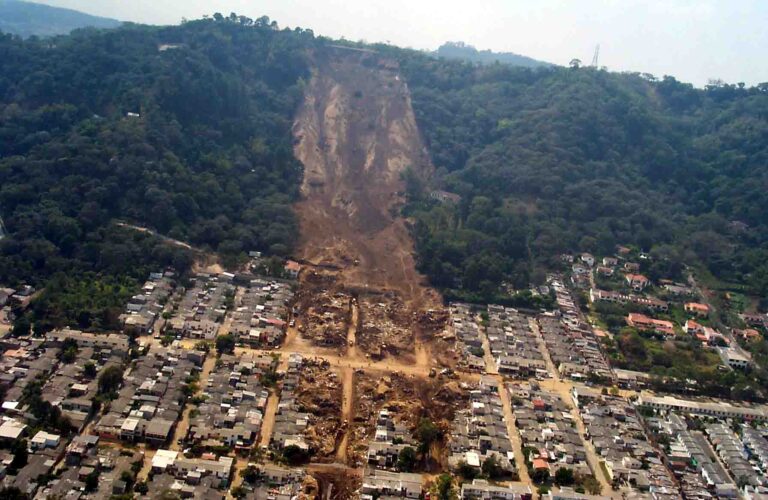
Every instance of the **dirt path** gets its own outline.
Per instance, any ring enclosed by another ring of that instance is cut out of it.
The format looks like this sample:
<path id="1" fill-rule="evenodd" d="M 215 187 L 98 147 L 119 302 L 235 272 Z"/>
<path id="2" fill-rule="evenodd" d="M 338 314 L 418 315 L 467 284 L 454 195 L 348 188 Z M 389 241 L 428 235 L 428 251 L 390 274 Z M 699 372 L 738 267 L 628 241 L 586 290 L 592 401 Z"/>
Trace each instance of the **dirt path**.
<path id="1" fill-rule="evenodd" d="M 347 356 L 352 359 L 358 359 L 359 357 L 357 342 L 357 330 L 359 322 L 359 306 L 356 299 L 352 298 L 351 300 L 350 307 L 351 312 L 347 332 Z"/>
<path id="2" fill-rule="evenodd" d="M 123 222 L 114 222 L 117 226 L 134 230 L 152 235 L 171 245 L 190 250 L 196 254 L 196 261 L 194 267 L 196 271 L 219 273 L 225 271 L 219 262 L 217 255 L 193 246 L 188 243 L 161 234 L 149 228 L 135 225 Z"/>
<path id="3" fill-rule="evenodd" d="M 343 436 L 337 447 L 336 454 L 337 460 L 341 463 L 346 463 L 350 429 L 352 428 L 351 424 L 354 417 L 354 371 L 352 367 L 341 368 L 341 375 L 343 396 L 341 413 L 343 429 Z"/>

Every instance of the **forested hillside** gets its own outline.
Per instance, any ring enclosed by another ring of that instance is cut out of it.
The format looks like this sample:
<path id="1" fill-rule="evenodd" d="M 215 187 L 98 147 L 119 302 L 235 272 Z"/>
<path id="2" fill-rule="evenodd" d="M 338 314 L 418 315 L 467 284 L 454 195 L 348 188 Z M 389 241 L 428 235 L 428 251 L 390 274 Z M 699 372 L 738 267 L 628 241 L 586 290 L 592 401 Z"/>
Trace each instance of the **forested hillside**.
<path id="1" fill-rule="evenodd" d="M 42 4 L 17 0 L 0 0 L 0 31 L 21 36 L 25 38 L 31 36 L 50 36 L 66 34 L 75 29 L 87 27 L 102 28 L 114 28 L 120 25 L 119 21 L 112 19 L 93 16 L 69 9 L 60 8 Z"/>
<path id="2" fill-rule="evenodd" d="M 415 233 L 423 269 L 438 286 L 482 292 L 486 298 L 495 294 L 501 281 L 508 279 L 518 288 L 539 281 L 561 252 L 587 251 L 612 254 L 616 244 L 632 244 L 655 255 L 652 277 L 677 277 L 683 265 L 704 265 L 721 279 L 746 284 L 755 294 L 768 294 L 768 86 L 713 85 L 701 90 L 667 76 L 659 81 L 648 75 L 615 74 L 590 68 L 521 68 L 502 65 L 480 66 L 454 61 L 436 61 L 419 53 L 399 51 L 402 67 L 411 89 L 418 122 L 439 173 L 427 188 L 439 188 L 461 195 L 458 205 L 436 203 L 411 191 L 410 213 L 416 218 Z"/>
<path id="3" fill-rule="evenodd" d="M 267 19 L 215 18 L 172 27 L 127 26 L 113 31 L 84 30 L 48 41 L 22 40 L 6 34 L 0 38 L 0 213 L 10 234 L 0 242 L 0 283 L 12 286 L 22 281 L 40 285 L 56 273 L 66 273 L 73 289 L 82 288 L 78 276 L 94 272 L 110 283 L 123 277 L 144 278 L 148 269 L 171 263 L 182 270 L 189 265 L 189 257 L 147 236 L 115 226 L 114 220 L 125 220 L 218 252 L 231 259 L 253 249 L 284 255 L 289 253 L 298 229 L 290 205 L 294 201 L 303 170 L 292 154 L 291 124 L 302 95 L 302 79 L 308 75 L 304 46 L 314 39 L 312 32 L 280 30 Z"/>

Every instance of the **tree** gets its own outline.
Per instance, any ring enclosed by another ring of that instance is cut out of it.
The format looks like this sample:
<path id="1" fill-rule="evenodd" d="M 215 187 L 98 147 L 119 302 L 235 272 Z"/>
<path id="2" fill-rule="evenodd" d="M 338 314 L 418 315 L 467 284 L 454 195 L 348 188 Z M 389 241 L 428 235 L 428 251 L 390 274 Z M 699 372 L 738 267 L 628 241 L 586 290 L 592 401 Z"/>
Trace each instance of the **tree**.
<path id="1" fill-rule="evenodd" d="M 495 480 L 500 478 L 504 476 L 504 471 L 499 463 L 498 459 L 495 455 L 491 455 L 484 461 L 481 468 L 484 475 L 489 479 Z"/>
<path id="2" fill-rule="evenodd" d="M 300 465 L 307 462 L 310 457 L 308 452 L 298 446 L 294 445 L 290 445 L 283 448 L 282 455 L 285 461 L 290 465 L 295 466 Z"/>
<path id="3" fill-rule="evenodd" d="M 420 443 L 419 450 L 422 454 L 428 454 L 431 445 L 438 440 L 442 438 L 442 433 L 436 425 L 430 420 L 426 418 L 422 418 L 417 426 L 416 435 L 417 438 Z"/>
<path id="4" fill-rule="evenodd" d="M 77 342 L 73 339 L 67 338 L 63 343 L 61 349 L 59 353 L 59 358 L 62 362 L 66 364 L 70 364 L 75 361 L 78 351 L 78 346 Z"/>
<path id="5" fill-rule="evenodd" d="M 450 474 L 444 473 L 436 478 L 435 490 L 438 500 L 454 500 L 456 496 L 452 478 Z"/>
<path id="6" fill-rule="evenodd" d="M 0 488 L 0 498 L 8 500 L 28 500 L 29 496 L 21 491 L 19 488 L 10 486 L 12 487 L 6 487 Z"/>
<path id="7" fill-rule="evenodd" d="M 250 465 L 241 471 L 241 476 L 243 477 L 244 481 L 250 484 L 254 484 L 258 480 L 259 476 L 259 470 L 254 466 Z"/>
<path id="8" fill-rule="evenodd" d="M 556 470 L 554 481 L 558 486 L 569 486 L 573 484 L 575 480 L 573 470 L 568 468 L 561 467 Z"/>
<path id="9" fill-rule="evenodd" d="M 535 484 L 541 484 L 546 482 L 550 479 L 550 474 L 548 469 L 534 469 L 531 475 L 531 478 Z"/>
<path id="10" fill-rule="evenodd" d="M 26 465 L 28 461 L 28 444 L 26 439 L 22 439 L 20 440 L 15 440 L 11 447 L 11 453 L 13 454 L 13 458 L 9 467 L 11 470 L 18 471 Z"/>
<path id="11" fill-rule="evenodd" d="M 477 477 L 478 473 L 477 468 L 470 466 L 467 462 L 462 460 L 459 463 L 456 469 L 456 473 L 460 476 L 465 480 L 471 480 Z"/>
<path id="12" fill-rule="evenodd" d="M 84 481 L 85 487 L 85 492 L 93 492 L 98 489 L 99 481 L 99 470 L 95 470 L 87 475 Z"/>
<path id="13" fill-rule="evenodd" d="M 123 369 L 119 366 L 112 365 L 103 370 L 98 379 L 98 390 L 99 394 L 109 394 L 115 392 L 120 387 L 123 377 Z"/>
<path id="14" fill-rule="evenodd" d="M 399 471 L 404 472 L 413 472 L 417 461 L 417 457 L 416 452 L 412 447 L 406 445 L 400 452 L 398 456 L 397 467 Z"/>
<path id="15" fill-rule="evenodd" d="M 217 336 L 215 343 L 217 351 L 219 355 L 224 354 L 230 354 L 234 352 L 235 344 L 235 339 L 233 335 L 229 334 Z"/>
<path id="16" fill-rule="evenodd" d="M 148 493 L 149 489 L 147 483 L 143 481 L 139 482 L 137 482 L 134 486 L 134 491 L 137 493 L 144 495 Z"/>
<path id="17" fill-rule="evenodd" d="M 574 58 L 569 62 L 569 66 L 574 69 L 578 69 L 581 65 L 582 63 L 580 59 L 576 58 Z"/>
<path id="18" fill-rule="evenodd" d="M 97 370 L 95 364 L 91 362 L 86 362 L 83 368 L 83 370 L 84 376 L 91 379 L 95 378 L 97 374 Z"/>
<path id="19" fill-rule="evenodd" d="M 28 315 L 23 315 L 18 317 L 14 323 L 11 333 L 12 337 L 18 337 L 29 336 L 31 329 L 31 324 Z"/>

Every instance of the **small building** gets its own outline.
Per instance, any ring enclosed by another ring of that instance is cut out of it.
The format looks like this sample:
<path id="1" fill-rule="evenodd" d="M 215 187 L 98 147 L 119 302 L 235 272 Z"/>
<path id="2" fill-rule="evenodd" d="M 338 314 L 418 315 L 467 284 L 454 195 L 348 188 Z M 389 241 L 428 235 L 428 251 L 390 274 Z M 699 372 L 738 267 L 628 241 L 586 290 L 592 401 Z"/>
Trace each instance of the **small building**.
<path id="1" fill-rule="evenodd" d="M 26 425 L 12 418 L 6 418 L 0 426 L 0 441 L 13 441 L 20 438 L 25 435 L 27 429 Z"/>
<path id="2" fill-rule="evenodd" d="M 595 263 L 595 258 L 592 254 L 588 253 L 582 253 L 580 257 L 580 260 L 584 263 L 588 265 L 589 267 L 593 267 Z"/>
<path id="3" fill-rule="evenodd" d="M 435 190 L 431 191 L 429 195 L 431 199 L 438 201 L 441 203 L 451 203 L 456 204 L 460 202 L 461 196 L 457 194 L 441 190 Z"/>
<path id="4" fill-rule="evenodd" d="M 636 291 L 640 291 L 646 288 L 650 283 L 648 279 L 644 275 L 638 274 L 628 273 L 625 277 L 626 283 Z"/>
<path id="5" fill-rule="evenodd" d="M 626 320 L 628 325 L 642 330 L 651 331 L 655 331 L 663 334 L 666 336 L 674 336 L 674 325 L 669 321 L 659 320 L 637 313 L 629 313 Z"/>
<path id="6" fill-rule="evenodd" d="M 292 279 L 297 279 L 299 274 L 301 270 L 301 266 L 299 263 L 292 260 L 288 260 L 285 264 L 284 269 L 286 275 Z"/>
<path id="7" fill-rule="evenodd" d="M 744 369 L 750 366 L 751 362 L 749 358 L 734 347 L 722 347 L 718 349 L 718 353 L 725 364 L 733 369 Z"/>
<path id="8" fill-rule="evenodd" d="M 709 306 L 705 304 L 692 302 L 687 302 L 684 306 L 685 311 L 696 315 L 700 317 L 707 317 L 710 311 Z"/>
<path id="9" fill-rule="evenodd" d="M 55 434 L 48 433 L 44 431 L 40 431 L 31 439 L 29 444 L 31 449 L 35 450 L 47 448 L 55 448 L 59 445 L 60 441 L 60 436 Z"/>

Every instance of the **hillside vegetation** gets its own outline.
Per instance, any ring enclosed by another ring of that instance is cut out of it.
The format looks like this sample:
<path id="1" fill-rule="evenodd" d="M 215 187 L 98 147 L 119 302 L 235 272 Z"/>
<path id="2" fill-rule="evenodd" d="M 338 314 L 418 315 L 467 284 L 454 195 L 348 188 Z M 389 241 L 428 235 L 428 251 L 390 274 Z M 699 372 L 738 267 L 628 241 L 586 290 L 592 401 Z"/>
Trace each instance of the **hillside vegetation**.
<path id="1" fill-rule="evenodd" d="M 0 212 L 10 235 L 0 241 L 0 282 L 12 286 L 22 281 L 42 285 L 55 273 L 66 272 L 78 290 L 77 276 L 89 272 L 144 278 L 149 269 L 170 264 L 183 271 L 190 265 L 189 256 L 148 236 L 115 226 L 116 219 L 145 226 L 200 247 L 218 251 L 231 261 L 254 249 L 286 256 L 298 231 L 292 207 L 302 175 L 301 165 L 292 155 L 291 121 L 302 97 L 302 80 L 309 75 L 303 46 L 314 38 L 311 32 L 279 30 L 268 19 L 216 18 L 173 27 L 128 26 L 110 31 L 78 31 L 50 42 L 0 35 Z"/>
<path id="2" fill-rule="evenodd" d="M 67 34 L 75 29 L 88 27 L 99 28 L 114 28 L 120 25 L 120 21 L 107 18 L 93 16 L 73 10 L 61 8 L 35 3 L 16 0 L 0 0 L 0 31 L 21 36 L 21 37 L 38 36 L 42 37 Z"/>
<path id="3" fill-rule="evenodd" d="M 461 195 L 458 205 L 428 202 L 417 185 L 409 209 L 416 220 L 415 233 L 423 270 L 441 287 L 459 287 L 491 298 L 505 279 L 518 288 L 539 281 L 561 252 L 586 251 L 610 255 L 618 244 L 632 244 L 655 255 L 652 278 L 678 276 L 683 265 L 702 265 L 723 280 L 746 284 L 756 295 L 768 292 L 768 83 L 754 88 L 719 83 L 700 90 L 669 77 L 657 80 L 649 75 L 619 74 L 587 68 L 523 68 L 504 65 L 479 66 L 455 61 L 437 61 L 414 52 L 399 51 L 400 63 L 411 88 L 417 120 L 439 174 L 426 185 Z"/>

